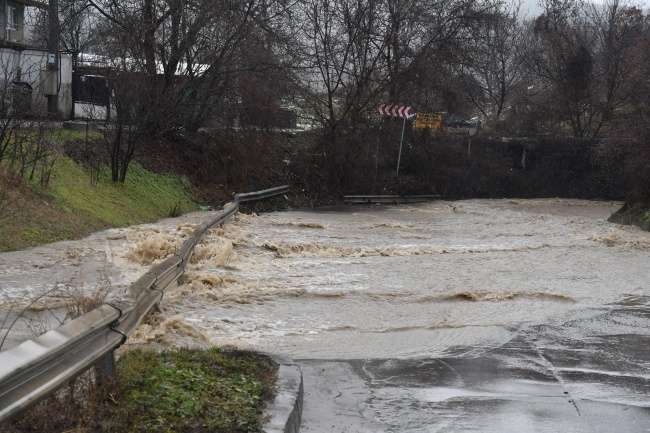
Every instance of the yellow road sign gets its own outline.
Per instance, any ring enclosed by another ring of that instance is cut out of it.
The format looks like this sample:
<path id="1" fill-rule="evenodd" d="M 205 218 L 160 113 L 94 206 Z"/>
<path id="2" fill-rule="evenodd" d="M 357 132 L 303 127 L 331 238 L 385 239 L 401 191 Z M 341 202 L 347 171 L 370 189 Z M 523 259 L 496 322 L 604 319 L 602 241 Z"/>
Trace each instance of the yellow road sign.
<path id="1" fill-rule="evenodd" d="M 415 128 L 426 128 L 440 130 L 441 126 L 442 116 L 437 113 L 417 113 L 416 117 Z"/>

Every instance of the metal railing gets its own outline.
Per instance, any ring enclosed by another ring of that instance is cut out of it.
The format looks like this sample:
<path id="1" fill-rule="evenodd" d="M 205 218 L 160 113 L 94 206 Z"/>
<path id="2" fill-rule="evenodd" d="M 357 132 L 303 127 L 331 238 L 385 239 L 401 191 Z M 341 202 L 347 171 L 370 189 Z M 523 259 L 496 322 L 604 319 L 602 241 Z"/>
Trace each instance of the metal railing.
<path id="1" fill-rule="evenodd" d="M 343 197 L 343 201 L 347 203 L 358 204 L 363 204 L 386 203 L 391 204 L 412 203 L 416 203 L 444 199 L 446 196 L 438 195 L 413 195 L 409 196 L 391 195 L 348 195 Z"/>
<path id="2" fill-rule="evenodd" d="M 74 320 L 31 340 L 0 353 L 0 426 L 16 417 L 91 367 L 97 365 L 100 377 L 111 374 L 115 367 L 114 350 L 124 343 L 135 329 L 161 300 L 165 289 L 182 275 L 193 254 L 195 245 L 203 239 L 209 229 L 222 224 L 238 211 L 240 202 L 257 200 L 287 193 L 290 187 L 284 186 L 261 191 L 236 195 L 233 203 L 228 203 L 213 220 L 199 224 L 175 254 L 154 267 L 130 286 L 133 293 L 138 295 L 136 302 L 126 306 L 105 304 Z"/>

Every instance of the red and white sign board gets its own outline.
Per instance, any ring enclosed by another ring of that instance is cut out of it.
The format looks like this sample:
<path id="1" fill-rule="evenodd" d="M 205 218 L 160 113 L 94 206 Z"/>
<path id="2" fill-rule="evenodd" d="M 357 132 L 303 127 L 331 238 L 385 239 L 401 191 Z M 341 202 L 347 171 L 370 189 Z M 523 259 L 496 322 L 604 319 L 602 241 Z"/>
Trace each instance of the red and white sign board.
<path id="1" fill-rule="evenodd" d="M 380 104 L 378 108 L 380 114 L 387 116 L 390 116 L 402 118 L 409 118 L 413 116 L 412 108 L 411 107 L 395 105 Z"/>

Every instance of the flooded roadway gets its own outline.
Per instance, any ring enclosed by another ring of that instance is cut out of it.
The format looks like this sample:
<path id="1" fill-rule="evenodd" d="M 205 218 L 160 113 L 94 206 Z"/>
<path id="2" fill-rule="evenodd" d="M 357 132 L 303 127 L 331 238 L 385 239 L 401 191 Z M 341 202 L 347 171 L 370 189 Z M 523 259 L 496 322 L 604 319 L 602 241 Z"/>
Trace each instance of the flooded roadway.
<path id="1" fill-rule="evenodd" d="M 650 361 L 645 349 L 650 338 L 649 298 L 650 278 L 650 233 L 605 221 L 620 203 L 546 199 L 542 200 L 473 200 L 397 206 L 368 206 L 242 216 L 206 237 L 180 284 L 168 290 L 162 302 L 164 313 L 136 331 L 130 344 L 170 345 L 213 344 L 251 348 L 299 360 L 305 374 L 306 397 L 303 430 L 312 432 L 339 431 L 559 431 L 612 431 L 597 418 L 605 415 L 630 428 L 617 431 L 646 431 L 650 426 Z M 0 254 L 0 288 L 6 310 L 55 287 L 59 287 L 30 309 L 28 322 L 17 322 L 5 348 L 52 319 L 52 313 L 39 311 L 55 302 L 59 318 L 76 293 L 92 298 L 98 288 L 111 287 L 107 298 L 128 296 L 128 284 L 180 245 L 196 223 L 209 219 L 207 213 L 196 213 L 152 225 L 106 231 L 80 241 L 54 244 L 29 251 Z M 563 414 L 571 421 L 562 425 Z"/>

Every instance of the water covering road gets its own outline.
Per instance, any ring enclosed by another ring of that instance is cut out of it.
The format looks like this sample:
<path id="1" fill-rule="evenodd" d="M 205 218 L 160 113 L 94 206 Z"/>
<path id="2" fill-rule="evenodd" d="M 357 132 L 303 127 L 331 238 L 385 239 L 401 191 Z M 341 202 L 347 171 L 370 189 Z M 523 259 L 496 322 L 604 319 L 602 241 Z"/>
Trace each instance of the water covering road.
<path id="1" fill-rule="evenodd" d="M 304 431 L 478 431 L 476 420 L 466 416 L 470 409 L 493 417 L 483 431 L 545 431 L 554 431 L 563 426 L 575 431 L 601 431 L 587 414 L 611 414 L 619 405 L 631 431 L 648 431 L 650 424 L 632 424 L 632 420 L 650 421 L 650 361 L 639 345 L 650 342 L 649 294 L 650 289 L 650 233 L 605 221 L 621 203 L 554 199 L 535 200 L 473 200 L 397 206 L 363 206 L 240 216 L 207 236 L 178 285 L 167 290 L 162 303 L 164 313 L 137 330 L 129 343 L 160 346 L 213 344 L 251 348 L 299 360 L 306 377 Z M 0 293 L 5 311 L 19 311 L 30 300 L 47 291 L 53 291 L 29 308 L 28 320 L 17 321 L 4 347 L 64 317 L 81 293 L 89 303 L 101 287 L 109 299 L 128 297 L 128 284 L 180 246 L 195 224 L 210 218 L 207 213 L 196 213 L 154 224 L 102 232 L 80 241 L 59 243 L 28 251 L 0 254 Z M 511 396 L 546 397 L 535 416 L 522 417 L 517 405 L 498 405 L 510 415 L 499 417 L 493 402 L 518 401 L 523 408 L 532 404 Z M 561 412 L 547 397 L 554 396 L 566 403 L 570 394 L 568 412 L 591 423 L 563 424 L 542 422 Z M 618 341 L 614 354 L 608 345 L 613 337 Z M 3 330 L 14 320 L 10 313 Z"/>

